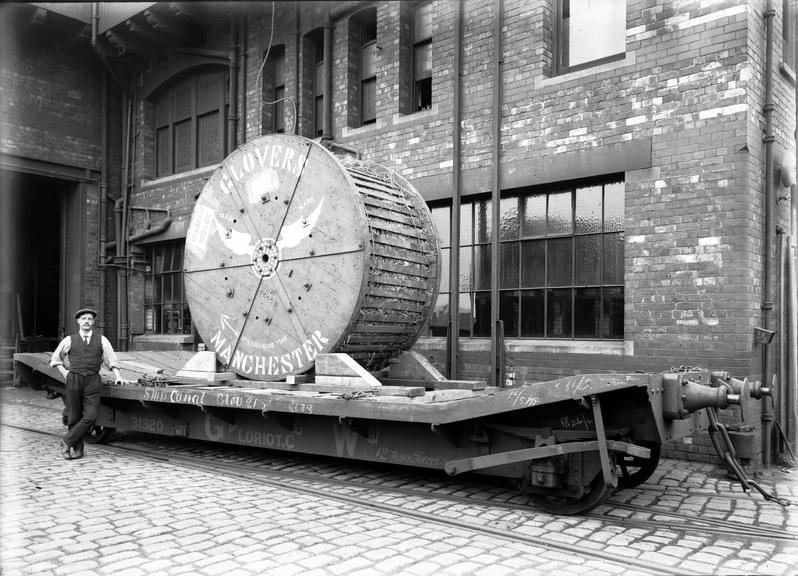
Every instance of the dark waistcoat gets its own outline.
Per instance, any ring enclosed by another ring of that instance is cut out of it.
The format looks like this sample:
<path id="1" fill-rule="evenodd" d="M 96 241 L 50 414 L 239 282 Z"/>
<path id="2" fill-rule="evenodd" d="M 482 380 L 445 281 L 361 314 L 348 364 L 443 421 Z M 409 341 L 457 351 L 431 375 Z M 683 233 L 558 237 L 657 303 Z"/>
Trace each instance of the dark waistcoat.
<path id="1" fill-rule="evenodd" d="M 101 336 L 94 331 L 87 345 L 79 333 L 71 335 L 71 348 L 69 353 L 70 367 L 70 371 L 85 376 L 98 374 L 103 360 L 103 353 L 101 340 Z"/>

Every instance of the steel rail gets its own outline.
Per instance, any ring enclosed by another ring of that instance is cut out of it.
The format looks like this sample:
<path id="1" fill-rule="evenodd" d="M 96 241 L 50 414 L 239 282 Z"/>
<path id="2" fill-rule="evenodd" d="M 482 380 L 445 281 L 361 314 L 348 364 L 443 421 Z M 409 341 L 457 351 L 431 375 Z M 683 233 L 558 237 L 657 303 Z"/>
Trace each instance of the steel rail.
<path id="1" fill-rule="evenodd" d="M 375 491 L 384 494 L 400 494 L 406 497 L 441 500 L 471 507 L 482 506 L 495 510 L 504 510 L 538 514 L 543 514 L 529 505 L 504 501 L 453 495 L 394 486 L 387 486 L 364 481 L 360 478 L 350 480 L 332 477 L 321 472 L 300 472 L 289 469 L 279 470 L 239 463 L 219 462 L 209 462 L 201 457 L 176 454 L 154 454 L 137 447 L 134 440 L 132 446 L 102 446 L 102 449 L 126 453 L 181 465 L 199 467 L 213 471 L 222 470 L 231 471 L 238 477 L 252 479 L 253 475 L 262 477 L 254 480 L 284 485 L 286 481 L 343 487 L 364 494 L 360 496 L 351 494 L 346 497 L 362 503 L 361 498 L 372 498 Z M 729 537 L 741 537 L 740 524 L 719 519 L 705 519 L 688 516 L 666 510 L 608 501 L 603 506 L 647 513 L 653 516 L 679 519 L 678 524 L 668 520 L 620 518 L 594 512 L 573 518 L 598 520 L 609 524 L 633 528 L 660 529 L 683 533 L 705 533 L 722 534 Z M 764 540 L 798 541 L 798 537 L 789 534 L 782 530 L 757 527 L 746 527 L 744 536 L 748 538 L 754 537 Z M 465 523 L 457 526 L 473 530 L 494 529 L 470 522 L 456 521 Z M 4 425 L 32 433 L 58 436 L 52 433 L 9 424 Z M 570 545 L 559 542 L 554 543 L 544 540 L 533 540 L 539 545 L 543 542 L 560 547 Z M 502 536 L 518 541 L 519 536 L 502 532 Z M 521 535 L 521 541 L 532 542 L 529 538 Z M 314 489 L 326 495 L 323 487 Z M 261 478 L 265 475 L 280 479 Z M 393 505 L 379 504 L 393 509 Z M 583 553 L 584 547 L 577 548 Z M 333 474 L 341 474 L 337 469 Z"/>
<path id="2" fill-rule="evenodd" d="M 279 473 L 234 463 L 209 463 L 196 457 L 154 454 L 135 448 L 96 444 L 94 447 L 104 452 L 132 455 L 141 459 L 162 462 L 216 475 L 231 477 L 285 490 L 290 490 L 310 496 L 327 498 L 359 507 L 401 516 L 439 525 L 467 530 L 476 534 L 489 535 L 506 541 L 583 557 L 586 562 L 596 559 L 629 569 L 633 568 L 643 574 L 677 576 L 683 576 L 683 570 L 664 565 L 656 565 L 649 561 L 642 561 L 631 558 L 620 558 L 616 555 L 593 549 L 586 549 L 584 545 L 557 542 L 519 534 L 509 533 L 505 530 L 461 520 L 443 517 L 437 514 L 407 508 L 400 505 L 370 501 L 363 496 L 353 496 L 330 490 L 331 485 L 339 485 L 340 481 L 333 482 L 321 476 L 311 479 L 299 478 L 297 474 L 287 472 Z M 59 436 L 53 433 L 6 423 L 0 425 L 29 433 L 50 436 Z M 415 492 L 414 496 L 435 499 L 441 495 Z M 382 488 L 361 485 L 352 486 L 364 492 Z M 474 506 L 475 502 L 464 499 L 465 503 Z M 314 487 L 313 483 L 327 486 Z M 493 505 L 487 501 L 484 505 Z"/>

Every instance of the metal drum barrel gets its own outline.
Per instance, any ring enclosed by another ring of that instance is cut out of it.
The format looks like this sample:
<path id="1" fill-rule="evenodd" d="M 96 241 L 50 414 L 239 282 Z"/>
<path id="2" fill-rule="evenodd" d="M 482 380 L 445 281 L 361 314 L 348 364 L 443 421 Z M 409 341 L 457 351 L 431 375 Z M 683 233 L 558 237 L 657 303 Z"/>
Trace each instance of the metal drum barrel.
<path id="1" fill-rule="evenodd" d="M 319 353 L 346 352 L 369 370 L 381 370 L 389 359 L 410 348 L 419 336 L 437 296 L 440 259 L 438 240 L 429 211 L 420 194 L 403 178 L 390 169 L 359 160 L 343 161 L 316 142 L 293 135 L 269 135 L 250 141 L 229 155 L 210 177 L 197 200 L 186 237 L 185 254 L 185 288 L 192 319 L 207 348 L 214 351 L 224 367 L 248 379 L 277 380 L 311 370 Z"/>

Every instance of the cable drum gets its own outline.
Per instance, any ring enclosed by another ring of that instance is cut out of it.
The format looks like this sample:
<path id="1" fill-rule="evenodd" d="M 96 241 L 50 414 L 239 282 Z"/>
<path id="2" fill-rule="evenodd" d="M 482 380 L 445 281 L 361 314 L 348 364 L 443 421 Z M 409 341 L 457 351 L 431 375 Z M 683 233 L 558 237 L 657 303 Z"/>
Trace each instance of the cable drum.
<path id="1" fill-rule="evenodd" d="M 207 349 L 215 351 L 220 362 L 240 376 L 260 380 L 279 380 L 311 370 L 319 353 L 346 352 L 369 370 L 380 370 L 393 357 L 414 345 L 436 299 L 440 269 L 440 249 L 430 212 L 419 193 L 403 178 L 388 168 L 362 161 L 343 161 L 318 143 L 298 136 L 277 134 L 251 140 L 229 155 L 206 182 L 193 211 L 185 243 L 185 291 L 192 319 Z"/>

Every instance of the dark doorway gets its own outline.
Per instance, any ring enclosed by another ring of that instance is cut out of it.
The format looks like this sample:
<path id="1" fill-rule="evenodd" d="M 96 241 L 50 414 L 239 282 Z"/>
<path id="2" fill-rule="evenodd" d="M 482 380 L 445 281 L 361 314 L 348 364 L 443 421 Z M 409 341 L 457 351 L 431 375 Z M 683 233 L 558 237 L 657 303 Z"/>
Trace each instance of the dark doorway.
<path id="1" fill-rule="evenodd" d="M 52 342 L 58 338 L 61 266 L 62 260 L 62 208 L 66 195 L 78 186 L 74 182 L 37 175 L 4 170 L 0 174 L 2 185 L 1 217 L 3 254 L 3 304 L 7 311 L 2 323 L 2 339 L 11 342 L 18 341 L 20 350 L 52 349 Z"/>

